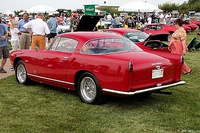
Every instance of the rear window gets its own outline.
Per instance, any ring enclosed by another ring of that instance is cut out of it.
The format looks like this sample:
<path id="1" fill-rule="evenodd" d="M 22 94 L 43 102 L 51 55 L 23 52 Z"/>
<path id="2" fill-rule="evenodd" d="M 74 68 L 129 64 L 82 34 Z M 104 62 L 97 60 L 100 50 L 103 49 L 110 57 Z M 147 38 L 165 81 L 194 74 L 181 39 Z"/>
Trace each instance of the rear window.
<path id="1" fill-rule="evenodd" d="M 126 38 L 103 38 L 105 39 L 100 38 L 102 39 L 97 39 L 88 41 L 86 44 L 84 44 L 81 50 L 81 53 L 88 54 L 105 54 L 121 52 L 126 52 L 143 51 L 138 46 Z"/>

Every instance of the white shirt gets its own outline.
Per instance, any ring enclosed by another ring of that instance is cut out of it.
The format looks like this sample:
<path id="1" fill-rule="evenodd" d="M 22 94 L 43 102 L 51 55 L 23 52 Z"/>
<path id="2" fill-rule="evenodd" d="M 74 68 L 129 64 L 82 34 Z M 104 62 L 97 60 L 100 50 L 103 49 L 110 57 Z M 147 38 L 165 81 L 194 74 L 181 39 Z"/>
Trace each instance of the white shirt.
<path id="1" fill-rule="evenodd" d="M 18 36 L 19 31 L 18 28 L 13 28 L 15 29 L 10 29 L 11 33 L 11 40 L 19 40 L 19 34 Z"/>
<path id="2" fill-rule="evenodd" d="M 152 20 L 151 16 L 150 18 L 149 16 L 147 20 L 148 24 L 151 24 Z"/>
<path id="3" fill-rule="evenodd" d="M 112 20 L 112 17 L 109 13 L 107 16 L 107 20 L 110 21 Z"/>
<path id="4" fill-rule="evenodd" d="M 44 36 L 46 34 L 50 34 L 50 31 L 48 26 L 47 23 L 45 23 L 42 19 L 38 18 L 35 19 L 30 21 L 23 26 L 25 28 L 31 28 L 31 30 L 33 33 L 33 35 L 40 35 Z"/>

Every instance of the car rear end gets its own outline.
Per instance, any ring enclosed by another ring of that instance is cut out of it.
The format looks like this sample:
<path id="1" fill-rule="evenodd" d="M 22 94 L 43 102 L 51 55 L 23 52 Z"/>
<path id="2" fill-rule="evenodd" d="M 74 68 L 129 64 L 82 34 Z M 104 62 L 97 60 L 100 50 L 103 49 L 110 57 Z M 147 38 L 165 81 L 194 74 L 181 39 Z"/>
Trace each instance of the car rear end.
<path id="1" fill-rule="evenodd" d="M 178 78 L 177 79 L 176 75 L 180 75 L 181 68 L 178 72 L 175 64 L 169 60 L 164 58 L 160 58 L 156 57 L 158 55 L 152 55 L 147 58 L 146 57 L 145 61 L 141 58 L 140 60 L 138 57 L 138 60 L 133 62 L 133 70 L 131 78 L 131 87 L 130 85 L 131 90 L 129 91 L 132 91 L 144 89 L 151 87 L 156 87 L 173 83 L 180 81 L 180 77 Z"/>
<path id="2" fill-rule="evenodd" d="M 124 76 L 127 75 L 127 80 L 123 80 L 118 84 L 116 84 L 116 88 L 111 89 L 107 88 L 104 88 L 103 91 L 113 93 L 124 95 L 133 95 L 138 93 L 142 93 L 150 91 L 157 91 L 173 86 L 184 84 L 185 82 L 180 80 L 181 76 L 181 58 L 177 58 L 173 60 L 168 59 L 157 55 L 145 52 L 136 52 L 138 53 L 134 53 L 134 55 L 132 59 L 131 58 L 127 64 L 128 68 L 127 70 L 126 68 L 127 74 L 125 72 Z M 127 55 L 121 56 L 123 55 L 120 56 L 126 58 Z M 130 85 L 126 86 L 127 82 Z M 124 84 L 124 87 L 121 86 Z"/>

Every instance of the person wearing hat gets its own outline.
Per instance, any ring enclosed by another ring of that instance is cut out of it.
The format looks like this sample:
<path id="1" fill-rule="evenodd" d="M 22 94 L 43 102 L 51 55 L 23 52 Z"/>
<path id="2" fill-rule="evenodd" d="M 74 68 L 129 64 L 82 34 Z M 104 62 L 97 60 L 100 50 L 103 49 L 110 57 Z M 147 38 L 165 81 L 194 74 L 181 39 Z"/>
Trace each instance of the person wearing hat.
<path id="1" fill-rule="evenodd" d="M 5 25 L 0 18 L 0 59 L 2 59 L 1 62 L 0 69 L 0 73 L 6 73 L 6 72 L 3 68 L 5 65 L 7 61 L 7 58 L 9 58 L 9 50 L 7 44 L 7 39 L 6 39 L 8 35 L 7 27 Z M 2 58 L 3 56 L 3 60 Z"/>
<path id="2" fill-rule="evenodd" d="M 58 21 L 57 20 L 54 15 L 55 14 L 49 13 L 48 17 L 49 15 L 49 20 L 48 18 L 47 23 L 49 27 L 50 31 L 50 38 L 49 36 L 50 43 L 51 43 L 53 39 L 57 34 Z"/>
<path id="3" fill-rule="evenodd" d="M 72 32 L 76 30 L 79 23 L 79 18 L 78 14 L 73 14 L 72 27 L 71 25 L 72 29 L 71 32 L 72 30 Z"/>

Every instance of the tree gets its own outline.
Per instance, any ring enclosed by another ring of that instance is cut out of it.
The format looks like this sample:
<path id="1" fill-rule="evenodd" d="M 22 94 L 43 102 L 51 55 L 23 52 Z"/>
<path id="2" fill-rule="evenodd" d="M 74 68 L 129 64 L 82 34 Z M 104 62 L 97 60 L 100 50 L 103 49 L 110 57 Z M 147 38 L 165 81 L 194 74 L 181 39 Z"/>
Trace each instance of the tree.
<path id="1" fill-rule="evenodd" d="M 185 1 L 184 3 L 180 5 L 178 11 L 182 13 L 189 13 L 190 8 L 189 3 L 188 5 Z"/>
<path id="2" fill-rule="evenodd" d="M 159 9 L 160 9 L 167 12 L 171 12 L 173 10 L 178 10 L 179 6 L 179 4 L 171 3 L 167 2 L 163 4 L 160 4 L 158 5 Z"/>
<path id="3" fill-rule="evenodd" d="M 19 16 L 19 13 L 24 12 L 26 11 L 22 10 L 24 9 L 18 11 L 14 11 L 15 15 Z"/>
<path id="4" fill-rule="evenodd" d="M 112 14 L 116 13 L 114 14 L 119 14 L 118 7 L 119 6 L 100 6 L 98 9 L 102 11 L 105 11 L 109 13 L 114 13 Z"/>

